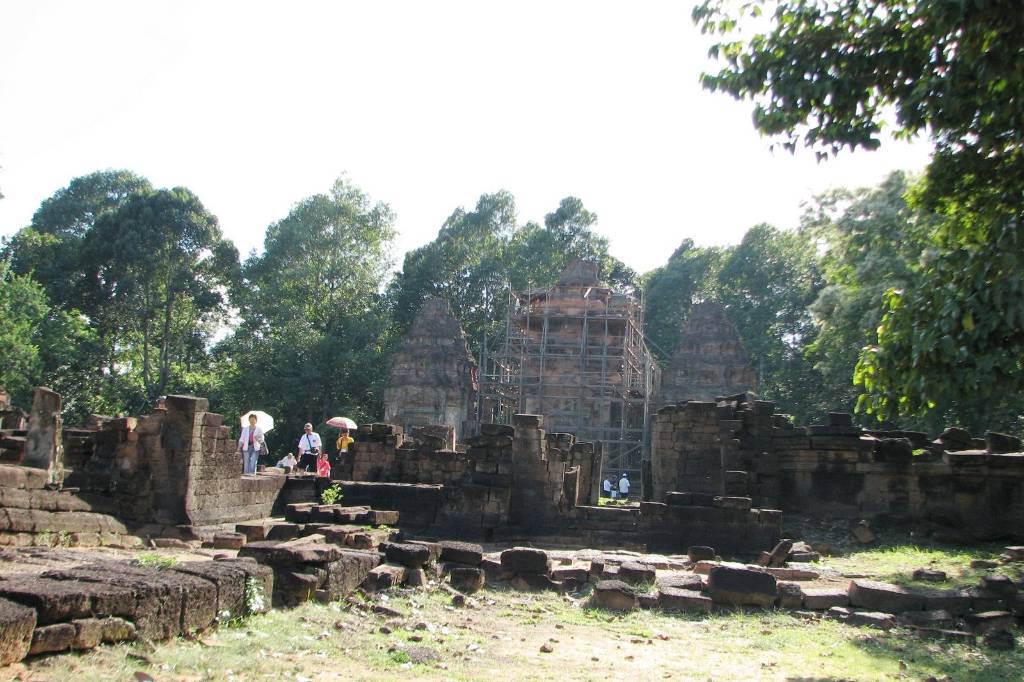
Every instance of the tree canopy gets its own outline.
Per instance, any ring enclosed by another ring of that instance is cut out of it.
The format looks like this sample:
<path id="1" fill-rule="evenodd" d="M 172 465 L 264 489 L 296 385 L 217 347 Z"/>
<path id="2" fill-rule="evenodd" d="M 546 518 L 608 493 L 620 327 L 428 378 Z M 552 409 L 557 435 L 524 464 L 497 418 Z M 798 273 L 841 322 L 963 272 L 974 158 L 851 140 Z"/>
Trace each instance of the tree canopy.
<path id="1" fill-rule="evenodd" d="M 891 124 L 899 137 L 927 134 L 936 147 L 923 181 L 909 196 L 912 207 L 935 214 L 936 221 L 912 287 L 888 289 L 876 338 L 863 350 L 855 378 L 864 391 L 860 406 L 880 417 L 926 413 L 940 405 L 975 404 L 1024 387 L 1024 292 L 1019 275 L 1024 267 L 1024 105 L 1024 52 L 1021 48 L 1024 14 L 1015 0 L 952 2 L 945 0 L 755 0 L 751 1 L 705 0 L 692 13 L 704 32 L 719 36 L 709 53 L 724 65 L 718 72 L 703 75 L 704 87 L 754 101 L 754 125 L 792 151 L 801 141 L 823 157 L 847 148 L 877 149 L 884 126 Z M 886 120 L 891 107 L 895 121 Z M 767 24 L 757 18 L 767 13 Z"/>

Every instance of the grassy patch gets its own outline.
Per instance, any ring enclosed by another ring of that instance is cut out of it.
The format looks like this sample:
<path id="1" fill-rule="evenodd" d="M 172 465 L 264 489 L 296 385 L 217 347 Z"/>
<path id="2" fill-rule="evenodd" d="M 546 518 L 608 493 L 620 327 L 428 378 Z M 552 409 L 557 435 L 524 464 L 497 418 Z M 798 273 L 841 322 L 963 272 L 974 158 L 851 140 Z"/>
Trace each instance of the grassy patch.
<path id="1" fill-rule="evenodd" d="M 164 570 L 173 567 L 178 563 L 178 559 L 173 556 L 163 555 L 152 552 L 144 552 L 137 555 L 135 562 L 141 566 Z"/>
<path id="2" fill-rule="evenodd" d="M 845 575 L 863 575 L 899 584 L 941 587 L 951 587 L 976 584 L 987 570 L 970 568 L 970 562 L 977 559 L 988 560 L 997 560 L 999 548 L 970 549 L 930 543 L 916 544 L 901 544 L 854 550 L 844 557 L 823 558 L 821 565 L 839 571 Z M 913 572 L 920 568 L 944 571 L 949 579 L 942 583 L 913 581 Z M 1016 577 L 1021 577 L 1020 564 L 1009 564 L 998 568 L 1000 572 Z"/>

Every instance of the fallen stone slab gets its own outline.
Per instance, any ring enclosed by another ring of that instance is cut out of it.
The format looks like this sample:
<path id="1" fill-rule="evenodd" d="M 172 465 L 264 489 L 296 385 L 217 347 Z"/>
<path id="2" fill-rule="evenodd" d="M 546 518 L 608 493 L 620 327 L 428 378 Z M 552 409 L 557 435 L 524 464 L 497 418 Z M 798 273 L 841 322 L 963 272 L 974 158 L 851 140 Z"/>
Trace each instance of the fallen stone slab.
<path id="1" fill-rule="evenodd" d="M 709 575 L 712 569 L 718 566 L 722 566 L 739 569 L 745 569 L 747 568 L 746 564 L 736 562 L 716 561 L 698 561 L 693 568 L 693 573 L 701 575 Z"/>
<path id="2" fill-rule="evenodd" d="M 594 604 L 605 609 L 626 611 L 635 610 L 639 607 L 637 595 L 630 585 L 618 580 L 602 580 L 595 585 L 593 595 Z"/>
<path id="3" fill-rule="evenodd" d="M 924 600 L 924 610 L 946 610 L 954 616 L 962 615 L 972 610 L 972 599 L 969 592 L 961 590 L 919 590 Z"/>
<path id="4" fill-rule="evenodd" d="M 243 522 L 235 524 L 235 532 L 239 533 L 245 536 L 247 542 L 263 541 L 267 539 L 267 533 L 268 527 L 264 522 L 258 521 L 251 521 L 249 522 Z"/>
<path id="5" fill-rule="evenodd" d="M 200 578 L 175 571 L 152 569 L 127 562 L 105 561 L 69 569 L 44 572 L 41 577 L 103 584 L 131 589 L 135 597 L 135 612 L 130 617 L 142 637 L 161 640 L 209 627 L 215 617 L 216 590 L 213 584 Z"/>
<path id="6" fill-rule="evenodd" d="M 688 548 L 687 554 L 691 562 L 696 563 L 700 561 L 710 561 L 715 559 L 716 553 L 713 548 L 706 546 L 692 546 Z"/>
<path id="7" fill-rule="evenodd" d="M 72 621 L 75 631 L 75 636 L 71 644 L 72 650 L 87 650 L 92 649 L 100 645 L 102 641 L 103 629 L 103 623 L 101 619 L 91 618 L 87 619 L 81 619 Z"/>
<path id="8" fill-rule="evenodd" d="M 483 560 L 483 549 L 481 545 L 473 543 L 454 541 L 443 541 L 440 543 L 441 549 L 440 557 L 442 561 L 453 562 L 470 566 L 479 566 Z"/>
<path id="9" fill-rule="evenodd" d="M 207 562 L 184 562 L 175 566 L 171 570 L 199 577 L 213 584 L 215 588 L 215 611 L 219 620 L 224 620 L 266 611 L 270 606 L 270 598 L 273 593 L 273 571 L 270 567 L 253 562 L 236 561 L 232 562 L 219 560 Z M 260 599 L 261 595 L 267 598 Z"/>
<path id="10" fill-rule="evenodd" d="M 76 627 L 71 623 L 59 623 L 35 628 L 32 634 L 29 655 L 36 655 L 48 653 L 56 653 L 69 650 L 76 637 Z"/>
<path id="11" fill-rule="evenodd" d="M 1012 613 L 1007 611 L 989 611 L 987 612 L 965 614 L 964 619 L 965 625 L 973 632 L 980 634 L 984 634 L 1000 630 L 1008 630 L 1014 625 L 1014 617 Z"/>
<path id="12" fill-rule="evenodd" d="M 918 568 L 913 573 L 913 579 L 917 581 L 930 582 L 944 582 L 947 578 L 947 574 L 943 571 L 934 569 Z"/>
<path id="13" fill-rule="evenodd" d="M 23 605 L 4 599 L 0 598 L 0 666 L 6 666 L 21 660 L 29 653 L 36 624 L 36 614 L 34 610 Z"/>
<path id="14" fill-rule="evenodd" d="M 922 596 L 911 592 L 903 587 L 887 583 L 859 579 L 851 581 L 849 591 L 850 604 L 855 607 L 895 614 L 907 611 L 920 610 L 924 609 L 924 600 Z"/>
<path id="15" fill-rule="evenodd" d="M 400 586 L 404 579 L 406 567 L 394 564 L 380 564 L 369 571 L 362 584 L 363 589 L 370 592 L 382 591 Z"/>
<path id="16" fill-rule="evenodd" d="M 774 605 L 777 598 L 777 581 L 775 577 L 762 571 L 721 565 L 712 568 L 709 574 L 706 590 L 711 599 L 717 604 L 737 606 L 753 606 L 768 607 Z"/>
<path id="17" fill-rule="evenodd" d="M 589 579 L 589 569 L 578 566 L 562 566 L 551 569 L 551 578 L 556 581 L 571 581 L 580 585 L 587 583 Z"/>
<path id="18" fill-rule="evenodd" d="M 366 523 L 376 526 L 386 525 L 393 526 L 399 523 L 400 512 L 393 510 L 378 510 L 370 509 L 367 514 Z"/>
<path id="19" fill-rule="evenodd" d="M 212 543 L 215 549 L 220 549 L 239 550 L 246 542 L 246 536 L 241 533 L 233 532 L 223 532 L 214 534 Z"/>
<path id="20" fill-rule="evenodd" d="M 618 573 L 618 579 L 631 585 L 646 584 L 654 583 L 656 576 L 656 570 L 638 562 L 629 561 L 621 564 Z"/>
<path id="21" fill-rule="evenodd" d="M 983 575 L 980 581 L 979 587 L 984 590 L 998 597 L 1003 598 L 1013 597 L 1018 591 L 1017 587 L 1014 583 L 1008 576 L 1000 574 Z"/>
<path id="22" fill-rule="evenodd" d="M 136 593 L 129 588 L 98 583 L 69 580 L 59 580 L 25 575 L 0 580 L 0 596 L 9 600 L 30 608 L 37 614 L 38 625 L 48 625 L 93 616 L 121 616 L 134 619 L 136 612 Z"/>
<path id="23" fill-rule="evenodd" d="M 1008 609 L 1008 603 L 1010 600 L 994 592 L 977 587 L 967 590 L 970 596 L 971 604 L 970 610 L 976 612 L 1001 611 Z"/>
<path id="24" fill-rule="evenodd" d="M 802 608 L 803 602 L 803 594 L 801 586 L 798 583 L 778 581 L 777 586 L 777 591 L 778 595 L 776 603 L 779 608 L 790 610 L 794 610 Z"/>
<path id="25" fill-rule="evenodd" d="M 426 564 L 430 559 L 431 555 L 429 548 L 419 544 L 387 542 L 380 546 L 389 562 L 399 564 L 409 568 L 420 568 Z"/>
<path id="26" fill-rule="evenodd" d="M 675 574 L 671 575 L 657 577 L 656 584 L 659 589 L 671 588 L 689 591 L 695 591 L 699 592 L 703 590 L 704 583 L 700 576 L 695 574 Z"/>
<path id="27" fill-rule="evenodd" d="M 439 542 L 434 542 L 418 540 L 407 540 L 408 544 L 420 545 L 427 548 L 430 555 L 430 557 L 427 563 L 432 564 L 439 562 L 441 560 L 442 548 L 442 544 Z"/>
<path id="28" fill-rule="evenodd" d="M 707 613 L 711 611 L 713 606 L 712 600 L 698 591 L 682 589 L 671 587 L 660 587 L 657 593 L 657 602 L 659 607 L 667 611 L 700 612 Z"/>
<path id="29" fill-rule="evenodd" d="M 511 579 L 510 584 L 513 588 L 519 591 L 533 592 L 546 591 L 562 591 L 563 584 L 552 579 L 545 573 L 524 573 L 518 573 Z"/>
<path id="30" fill-rule="evenodd" d="M 337 546 L 316 541 L 318 537 L 321 541 L 325 537 L 321 535 L 287 542 L 278 542 L 268 541 L 249 543 L 243 546 L 238 553 L 238 557 L 251 557 L 260 563 L 276 566 L 285 566 L 306 563 L 325 563 L 336 560 L 341 554 L 342 550 Z"/>
<path id="31" fill-rule="evenodd" d="M 909 627 L 911 626 L 935 629 L 951 629 L 955 624 L 955 618 L 947 611 L 941 610 L 915 611 L 909 611 L 899 614 L 897 618 L 897 623 L 902 626 Z"/>
<path id="32" fill-rule="evenodd" d="M 825 617 L 841 621 L 850 625 L 871 627 L 888 630 L 896 626 L 895 616 L 889 613 L 841 607 L 832 607 L 825 612 Z"/>
<path id="33" fill-rule="evenodd" d="M 502 565 L 499 559 L 485 558 L 481 561 L 480 567 L 484 570 L 487 583 L 502 582 L 510 580 L 514 577 L 515 573 Z"/>
<path id="34" fill-rule="evenodd" d="M 543 550 L 532 548 L 517 547 L 505 550 L 500 554 L 500 561 L 503 568 L 516 574 L 521 573 L 548 573 L 551 569 L 551 561 Z"/>
<path id="35" fill-rule="evenodd" d="M 455 589 L 466 594 L 472 594 L 482 589 L 485 583 L 485 574 L 483 570 L 477 567 L 461 566 L 451 568 L 449 575 L 450 585 Z"/>
<path id="36" fill-rule="evenodd" d="M 803 588 L 803 608 L 815 611 L 826 611 L 831 608 L 836 606 L 845 607 L 849 605 L 849 598 L 847 589 L 843 588 Z"/>
<path id="37" fill-rule="evenodd" d="M 265 540 L 270 541 L 288 541 L 299 537 L 303 527 L 300 524 L 287 522 L 275 522 L 266 527 Z"/>

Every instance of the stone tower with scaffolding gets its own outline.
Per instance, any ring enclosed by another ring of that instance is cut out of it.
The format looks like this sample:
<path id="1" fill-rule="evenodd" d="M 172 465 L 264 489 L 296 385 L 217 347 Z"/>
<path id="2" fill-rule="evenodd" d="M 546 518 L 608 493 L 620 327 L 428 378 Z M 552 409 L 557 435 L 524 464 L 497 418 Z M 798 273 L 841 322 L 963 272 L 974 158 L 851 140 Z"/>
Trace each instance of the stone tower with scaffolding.
<path id="1" fill-rule="evenodd" d="M 659 371 L 643 339 L 643 308 L 633 296 L 613 292 L 610 286 L 600 282 L 597 263 L 575 260 L 565 268 L 556 284 L 550 288 L 511 295 L 504 337 L 495 341 L 483 355 L 478 416 L 481 422 L 510 423 L 513 413 L 544 414 L 546 431 L 574 433 L 578 440 L 600 442 L 604 449 L 603 472 L 617 476 L 626 471 L 638 492 L 644 463 L 649 457 L 648 432 L 652 396 L 659 382 Z"/>

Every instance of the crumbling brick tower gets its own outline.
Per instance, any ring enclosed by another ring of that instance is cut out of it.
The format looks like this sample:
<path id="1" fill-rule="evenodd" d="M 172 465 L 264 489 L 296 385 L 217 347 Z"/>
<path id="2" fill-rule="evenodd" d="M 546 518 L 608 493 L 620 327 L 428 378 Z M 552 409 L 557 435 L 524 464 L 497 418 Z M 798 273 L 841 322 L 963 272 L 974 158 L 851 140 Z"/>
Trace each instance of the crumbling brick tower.
<path id="1" fill-rule="evenodd" d="M 636 490 L 640 489 L 642 463 L 648 456 L 648 424 L 650 400 L 658 380 L 658 369 L 643 340 L 643 308 L 633 297 L 615 292 L 599 280 L 597 263 L 575 260 L 566 267 L 554 287 L 511 296 L 505 337 L 486 356 L 481 381 L 480 421 L 509 424 L 514 413 L 544 414 L 546 431 L 573 433 L 579 441 L 597 441 L 604 445 L 604 471 L 609 474 L 628 472 Z"/>
<path id="2" fill-rule="evenodd" d="M 735 327 L 729 319 L 724 306 L 718 303 L 706 302 L 694 304 L 682 332 L 679 343 L 665 372 L 662 397 L 665 404 L 673 404 L 688 400 L 713 401 L 718 398 L 756 390 L 756 377 Z"/>
<path id="3" fill-rule="evenodd" d="M 447 303 L 440 298 L 430 298 L 423 304 L 394 358 L 384 393 L 385 422 L 402 426 L 409 433 L 413 427 L 444 424 L 454 427 L 456 440 L 461 440 L 463 436 L 464 422 L 472 418 L 475 412 L 477 387 L 476 364 L 469 350 L 464 332 Z"/>

